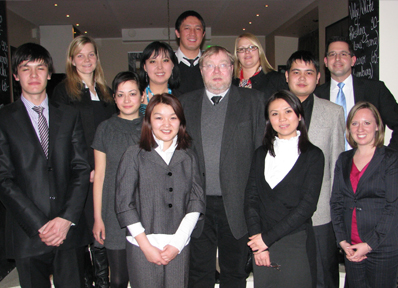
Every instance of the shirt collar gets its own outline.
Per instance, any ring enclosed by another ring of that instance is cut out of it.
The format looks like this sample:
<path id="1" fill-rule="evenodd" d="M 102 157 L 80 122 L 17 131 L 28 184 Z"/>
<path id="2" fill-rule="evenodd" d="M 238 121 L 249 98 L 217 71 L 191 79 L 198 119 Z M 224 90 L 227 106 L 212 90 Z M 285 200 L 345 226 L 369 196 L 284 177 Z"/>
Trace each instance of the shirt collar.
<path id="1" fill-rule="evenodd" d="M 36 105 L 34 104 L 23 96 L 23 94 L 21 94 L 21 100 L 24 104 L 26 106 L 30 109 L 31 109 L 35 106 L 40 106 L 44 108 L 45 110 L 43 111 L 48 111 L 48 98 L 47 93 L 45 98 L 40 105 Z"/>
<path id="2" fill-rule="evenodd" d="M 345 87 L 351 87 L 352 83 L 352 75 L 350 74 L 342 83 L 346 84 L 343 86 Z M 339 89 L 338 84 L 341 82 L 338 82 L 332 78 L 331 79 L 331 90 L 338 89 Z"/>
<path id="3" fill-rule="evenodd" d="M 227 90 L 221 93 L 217 94 L 215 94 L 211 92 L 206 89 L 206 94 L 211 103 L 213 104 L 213 101 L 210 99 L 214 96 L 220 96 L 222 97 L 220 101 L 222 101 L 223 100 L 225 96 L 228 92 L 230 88 L 227 89 Z"/>
<path id="4" fill-rule="evenodd" d="M 165 151 L 163 151 L 164 143 L 164 141 L 157 139 L 157 137 L 153 134 L 154 139 L 158 146 L 159 147 L 155 148 L 156 151 L 164 153 L 174 153 L 175 150 L 177 145 L 177 134 L 173 139 L 173 141 L 169 148 Z"/>
<path id="5" fill-rule="evenodd" d="M 177 58 L 179 63 L 182 62 L 186 65 L 190 67 L 190 63 L 183 57 L 188 58 L 188 57 L 184 55 L 184 54 L 179 47 L 175 54 L 176 54 Z M 200 49 L 198 55 L 194 58 L 198 57 L 196 61 L 194 62 L 194 66 L 198 65 L 199 61 L 200 56 L 201 58 L 202 53 Z"/>

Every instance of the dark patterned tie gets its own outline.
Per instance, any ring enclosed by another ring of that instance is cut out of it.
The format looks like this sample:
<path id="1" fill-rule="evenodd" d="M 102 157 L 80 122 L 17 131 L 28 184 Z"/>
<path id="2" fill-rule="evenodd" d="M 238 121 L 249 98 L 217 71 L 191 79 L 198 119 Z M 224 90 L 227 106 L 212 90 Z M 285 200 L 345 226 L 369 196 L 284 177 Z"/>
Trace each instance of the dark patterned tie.
<path id="1" fill-rule="evenodd" d="M 216 105 L 220 102 L 220 101 L 222 97 L 223 96 L 213 96 L 211 99 L 215 106 Z"/>
<path id="2" fill-rule="evenodd" d="M 35 106 L 31 109 L 38 113 L 38 127 L 41 145 L 46 156 L 48 158 L 49 137 L 49 130 L 47 122 L 43 114 L 43 112 L 44 108 L 40 106 Z"/>

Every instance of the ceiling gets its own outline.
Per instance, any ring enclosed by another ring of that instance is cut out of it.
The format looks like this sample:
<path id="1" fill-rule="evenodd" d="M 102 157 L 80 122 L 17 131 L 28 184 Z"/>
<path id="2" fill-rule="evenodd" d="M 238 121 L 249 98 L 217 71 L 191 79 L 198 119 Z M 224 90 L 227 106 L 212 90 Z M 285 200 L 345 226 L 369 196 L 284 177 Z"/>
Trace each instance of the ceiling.
<path id="1" fill-rule="evenodd" d="M 267 35 L 276 30 L 316 0 L 185 0 L 79 0 L 65 1 L 33 0 L 23 1 L 7 0 L 7 8 L 36 25 L 79 25 L 78 29 L 83 33 L 87 31 L 89 35 L 95 38 L 121 38 L 121 28 L 163 28 L 168 26 L 173 27 L 176 19 L 183 12 L 187 10 L 194 10 L 200 13 L 206 22 L 206 26 L 211 27 L 211 34 L 215 36 L 234 36 L 243 33 L 243 28 L 256 35 Z M 318 29 L 318 16 L 317 9 L 313 9 L 312 13 L 308 13 L 278 31 L 278 35 L 298 37 Z"/>

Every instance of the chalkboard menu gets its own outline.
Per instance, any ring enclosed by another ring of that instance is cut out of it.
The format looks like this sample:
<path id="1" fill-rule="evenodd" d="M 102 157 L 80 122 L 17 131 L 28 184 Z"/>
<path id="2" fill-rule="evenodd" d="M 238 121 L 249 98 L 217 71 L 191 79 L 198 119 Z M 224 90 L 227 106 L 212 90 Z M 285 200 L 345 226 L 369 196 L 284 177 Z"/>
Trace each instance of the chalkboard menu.
<path id="1" fill-rule="evenodd" d="M 360 77 L 377 80 L 379 80 L 379 0 L 349 0 L 349 15 L 350 19 L 349 28 L 349 38 L 352 42 L 354 47 L 355 55 L 357 58 L 355 66 L 353 68 L 353 75 Z"/>
<path id="2" fill-rule="evenodd" d="M 0 1 L 0 104 L 6 104 L 10 103 L 11 95 L 9 84 L 10 83 L 9 74 L 9 67 L 8 46 L 7 33 L 6 10 L 6 1 Z"/>

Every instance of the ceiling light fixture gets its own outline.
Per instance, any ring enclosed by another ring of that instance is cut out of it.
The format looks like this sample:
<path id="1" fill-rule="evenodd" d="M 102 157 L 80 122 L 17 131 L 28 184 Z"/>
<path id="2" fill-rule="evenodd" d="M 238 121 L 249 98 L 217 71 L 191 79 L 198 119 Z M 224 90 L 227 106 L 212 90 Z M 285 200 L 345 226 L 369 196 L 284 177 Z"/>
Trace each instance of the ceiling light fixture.
<path id="1" fill-rule="evenodd" d="M 71 16 L 68 14 L 65 16 L 68 18 Z"/>
<path id="2" fill-rule="evenodd" d="M 253 24 L 251 23 L 253 22 L 249 22 L 249 25 Z"/>
<path id="3" fill-rule="evenodd" d="M 79 25 L 77 22 L 76 26 L 78 27 Z"/>
<path id="4" fill-rule="evenodd" d="M 268 8 L 270 6 L 266 4 L 265 7 Z"/>
<path id="5" fill-rule="evenodd" d="M 257 14 L 255 15 L 258 17 L 261 15 Z"/>
<path id="6" fill-rule="evenodd" d="M 59 6 L 57 5 L 59 4 L 54 4 L 55 7 Z"/>
<path id="7" fill-rule="evenodd" d="M 87 31 L 83 32 L 86 34 L 87 34 Z"/>
<path id="8" fill-rule="evenodd" d="M 243 28 L 243 32 L 244 31 L 247 29 Z"/>

